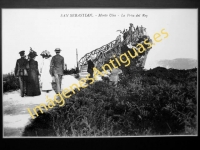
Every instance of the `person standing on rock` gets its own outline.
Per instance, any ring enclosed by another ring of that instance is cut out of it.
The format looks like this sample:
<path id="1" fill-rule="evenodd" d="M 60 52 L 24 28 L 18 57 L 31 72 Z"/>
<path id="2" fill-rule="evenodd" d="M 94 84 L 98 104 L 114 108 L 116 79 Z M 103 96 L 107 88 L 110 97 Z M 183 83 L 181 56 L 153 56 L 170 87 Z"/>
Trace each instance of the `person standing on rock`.
<path id="1" fill-rule="evenodd" d="M 63 77 L 64 71 L 64 57 L 60 55 L 60 53 L 61 49 L 59 48 L 57 48 L 55 49 L 56 55 L 52 57 L 50 65 L 50 73 L 53 77 L 54 76 L 56 84 L 56 86 L 55 90 L 56 94 L 61 93 L 62 75 Z"/>
<path id="2" fill-rule="evenodd" d="M 25 97 L 24 96 L 26 93 L 26 86 L 27 78 L 28 74 L 26 68 L 28 61 L 26 58 L 25 53 L 25 51 L 20 51 L 19 53 L 21 57 L 21 58 L 17 60 L 15 68 L 15 76 L 19 78 L 20 88 L 20 93 L 21 97 Z"/>

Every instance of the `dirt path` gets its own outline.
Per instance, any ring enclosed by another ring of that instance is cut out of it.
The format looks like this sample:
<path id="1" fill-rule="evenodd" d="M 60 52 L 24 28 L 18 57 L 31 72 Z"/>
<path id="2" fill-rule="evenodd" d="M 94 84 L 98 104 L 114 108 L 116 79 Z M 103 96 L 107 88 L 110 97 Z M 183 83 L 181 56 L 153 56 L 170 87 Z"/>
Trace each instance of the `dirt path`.
<path id="1" fill-rule="evenodd" d="M 28 97 L 23 97 L 23 99 L 20 95 L 20 91 L 18 89 L 17 91 L 9 92 L 3 94 L 3 128 L 4 138 L 17 137 L 21 137 L 23 131 L 25 126 L 28 124 L 31 117 L 27 110 L 27 108 L 33 109 L 36 105 L 43 103 L 46 103 L 46 96 L 53 98 L 55 94 L 54 90 L 48 93 L 42 91 L 40 96 Z M 70 75 L 65 75 L 63 78 L 62 85 L 62 89 L 66 88 L 75 83 L 79 83 L 77 82 L 79 81 L 72 76 Z"/>

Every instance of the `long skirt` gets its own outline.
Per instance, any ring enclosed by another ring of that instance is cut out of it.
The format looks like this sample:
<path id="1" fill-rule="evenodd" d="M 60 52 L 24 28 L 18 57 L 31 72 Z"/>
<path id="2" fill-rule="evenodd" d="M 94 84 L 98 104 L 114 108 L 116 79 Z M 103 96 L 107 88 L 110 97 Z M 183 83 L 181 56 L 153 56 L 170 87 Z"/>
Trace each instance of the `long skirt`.
<path id="1" fill-rule="evenodd" d="M 43 72 L 41 75 L 41 81 L 42 89 L 43 91 L 52 90 L 52 84 L 51 86 L 52 78 L 49 73 L 50 72 L 46 73 Z"/>
<path id="2" fill-rule="evenodd" d="M 38 75 L 37 70 L 33 69 L 30 69 L 28 73 L 27 86 L 27 96 L 36 96 L 41 95 L 41 93 L 40 88 Z"/>

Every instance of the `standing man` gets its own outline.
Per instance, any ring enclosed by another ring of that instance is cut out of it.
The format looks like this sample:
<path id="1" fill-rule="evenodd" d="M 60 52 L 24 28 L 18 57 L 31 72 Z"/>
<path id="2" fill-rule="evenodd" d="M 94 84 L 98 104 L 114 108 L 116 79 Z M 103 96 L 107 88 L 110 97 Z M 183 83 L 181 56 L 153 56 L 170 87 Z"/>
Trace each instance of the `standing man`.
<path id="1" fill-rule="evenodd" d="M 60 48 L 57 48 L 55 49 L 56 55 L 52 57 L 50 65 L 51 68 L 49 69 L 53 71 L 52 72 L 51 75 L 55 77 L 56 85 L 56 94 L 60 93 L 61 95 L 61 88 L 62 78 L 64 71 L 64 56 L 63 58 L 60 54 L 60 50 L 61 52 Z"/>
<path id="2" fill-rule="evenodd" d="M 28 63 L 28 59 L 27 61 L 25 54 L 25 51 L 20 51 L 19 53 L 21 57 L 21 58 L 17 60 L 15 68 L 15 76 L 19 78 L 20 88 L 20 93 L 21 97 L 25 97 L 24 96 L 26 92 L 26 85 L 28 73 L 27 72 L 26 67 Z"/>
<path id="3" fill-rule="evenodd" d="M 92 60 L 93 60 L 93 57 L 91 57 L 89 61 L 86 63 L 88 63 L 88 67 L 87 71 L 90 75 L 89 78 L 93 78 L 93 69 L 95 66 Z M 89 82 L 88 80 L 89 84 L 91 81 Z"/>

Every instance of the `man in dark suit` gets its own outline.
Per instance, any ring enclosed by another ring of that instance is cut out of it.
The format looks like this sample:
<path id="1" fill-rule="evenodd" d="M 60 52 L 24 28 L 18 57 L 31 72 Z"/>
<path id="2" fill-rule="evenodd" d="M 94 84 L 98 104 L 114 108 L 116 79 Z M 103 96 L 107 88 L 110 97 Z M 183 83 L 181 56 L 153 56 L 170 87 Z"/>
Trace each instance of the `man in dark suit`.
<path id="1" fill-rule="evenodd" d="M 28 76 L 26 68 L 28 61 L 25 57 L 26 57 L 25 55 L 25 51 L 20 51 L 19 53 L 21 57 L 21 58 L 17 60 L 15 68 L 15 76 L 19 78 L 20 88 L 20 93 L 21 97 L 25 97 L 24 96 L 26 92 L 26 88 L 27 76 Z"/>
<path id="2" fill-rule="evenodd" d="M 88 62 L 87 60 L 88 66 L 87 72 L 90 74 L 89 78 L 93 78 L 93 69 L 95 66 L 92 60 L 94 58 L 90 59 Z M 88 81 L 89 83 L 93 81 Z"/>
<path id="3" fill-rule="evenodd" d="M 56 94 L 61 93 L 61 89 L 62 77 L 64 73 L 64 56 L 63 58 L 60 54 L 60 50 L 61 52 L 60 48 L 57 48 L 55 49 L 56 55 L 52 57 L 50 65 L 52 71 L 51 75 L 55 77 L 56 85 Z"/>

